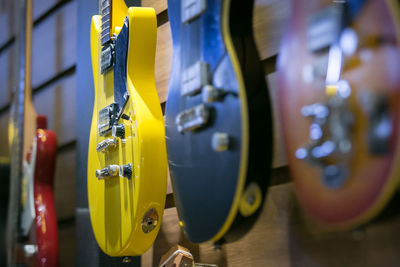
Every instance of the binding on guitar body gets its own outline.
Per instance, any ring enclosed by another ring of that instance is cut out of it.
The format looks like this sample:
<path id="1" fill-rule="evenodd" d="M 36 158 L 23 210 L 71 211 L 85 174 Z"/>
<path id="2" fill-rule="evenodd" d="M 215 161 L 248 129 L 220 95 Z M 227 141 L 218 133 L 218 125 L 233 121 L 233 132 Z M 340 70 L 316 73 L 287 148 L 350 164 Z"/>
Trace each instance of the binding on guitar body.
<path id="1" fill-rule="evenodd" d="M 197 243 L 211 241 L 218 243 L 234 241 L 247 232 L 256 219 L 262 207 L 268 183 L 272 149 L 272 126 L 269 99 L 262 67 L 259 61 L 252 34 L 252 17 L 253 1 L 183 0 L 168 0 L 168 11 L 171 25 L 173 44 L 173 63 L 166 112 L 166 131 L 169 166 L 173 189 L 181 225 L 190 241 Z"/>
<path id="2" fill-rule="evenodd" d="M 101 15 L 93 16 L 91 30 L 91 51 L 95 90 L 95 97 L 88 153 L 88 171 L 87 175 L 89 206 L 92 225 L 97 242 L 103 251 L 110 256 L 118 256 L 141 255 L 151 246 L 159 230 L 165 204 L 167 167 L 164 128 L 161 108 L 155 87 L 154 68 L 156 37 L 156 16 L 153 8 L 127 8 L 123 0 L 100 0 Z"/>

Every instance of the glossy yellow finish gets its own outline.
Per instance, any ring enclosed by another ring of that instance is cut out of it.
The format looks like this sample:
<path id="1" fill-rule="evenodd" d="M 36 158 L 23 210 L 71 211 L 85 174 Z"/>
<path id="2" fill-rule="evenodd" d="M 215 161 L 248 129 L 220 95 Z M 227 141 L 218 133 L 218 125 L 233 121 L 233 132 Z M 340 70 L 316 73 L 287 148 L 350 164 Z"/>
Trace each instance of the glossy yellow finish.
<path id="1" fill-rule="evenodd" d="M 141 255 L 150 248 L 159 230 L 165 204 L 167 171 L 167 163 L 164 126 L 161 108 L 155 86 L 154 69 L 157 27 L 155 11 L 151 8 L 140 8 L 132 7 L 127 10 L 127 15 L 129 19 L 129 37 L 127 63 L 127 87 L 130 96 L 123 113 L 130 115 L 130 120 L 120 119 L 119 123 L 123 123 L 125 127 L 125 141 L 118 140 L 118 146 L 104 153 L 96 151 L 96 145 L 111 135 L 99 136 L 97 131 L 98 113 L 104 107 L 114 102 L 113 87 L 113 70 L 109 71 L 104 76 L 100 72 L 100 50 L 101 16 L 92 17 L 91 34 L 91 49 L 95 91 L 95 98 L 89 144 L 87 181 L 88 185 L 88 195 L 90 214 L 93 230 L 98 244 L 105 253 L 111 256 Z M 131 179 L 116 177 L 99 180 L 95 177 L 95 171 L 108 165 L 113 164 L 121 164 L 133 163 L 134 171 Z M 144 214 L 152 208 L 156 209 L 159 218 L 156 227 L 148 233 L 144 233 L 141 225 Z M 116 27 L 122 26 L 122 19 L 120 25 L 115 24 Z"/>

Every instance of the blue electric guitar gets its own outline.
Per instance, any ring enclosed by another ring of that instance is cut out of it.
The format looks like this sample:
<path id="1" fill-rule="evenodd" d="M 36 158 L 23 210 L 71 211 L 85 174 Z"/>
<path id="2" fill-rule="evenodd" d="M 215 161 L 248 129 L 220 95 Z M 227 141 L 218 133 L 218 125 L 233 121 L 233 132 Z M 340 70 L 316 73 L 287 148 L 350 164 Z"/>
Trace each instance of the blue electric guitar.
<path id="1" fill-rule="evenodd" d="M 252 34 L 252 17 L 253 1 L 221 0 L 198 1 L 192 0 L 168 0 L 168 9 L 172 32 L 173 46 L 173 63 L 166 112 L 166 135 L 170 174 L 181 225 L 190 241 L 197 243 L 208 241 L 219 243 L 234 241 L 247 232 L 255 221 L 263 204 L 266 191 L 268 185 L 272 151 L 272 123 L 268 92 L 262 67 L 259 60 Z"/>

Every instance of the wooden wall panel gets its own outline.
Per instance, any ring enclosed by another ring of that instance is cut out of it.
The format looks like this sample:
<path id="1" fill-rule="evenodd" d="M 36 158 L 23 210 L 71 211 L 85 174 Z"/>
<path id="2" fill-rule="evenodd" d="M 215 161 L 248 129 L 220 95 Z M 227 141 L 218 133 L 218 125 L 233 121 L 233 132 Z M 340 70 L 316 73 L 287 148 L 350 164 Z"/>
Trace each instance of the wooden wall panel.
<path id="1" fill-rule="evenodd" d="M 12 45 L 5 50 L 0 54 L 0 109 L 4 107 L 9 104 L 11 96 L 12 88 L 16 86 L 16 71 L 17 71 L 15 62 L 16 58 L 16 45 Z"/>
<path id="2" fill-rule="evenodd" d="M 76 124 L 75 120 L 76 112 L 76 79 L 75 75 L 70 75 L 59 80 L 47 87 L 36 93 L 33 98 L 35 107 L 38 114 L 46 115 L 48 119 L 48 128 L 56 132 L 57 138 L 58 146 L 75 140 L 76 136 Z"/>
<path id="3" fill-rule="evenodd" d="M 60 72 L 75 64 L 76 60 L 76 35 L 77 25 L 76 2 L 71 2 L 62 7 L 44 21 L 39 24 L 34 28 L 33 35 L 33 47 L 32 80 L 32 86 L 36 87 L 50 79 Z M 85 26 L 90 27 L 90 25 Z"/>
<path id="4" fill-rule="evenodd" d="M 75 214 L 75 187 L 76 181 L 75 177 L 76 173 L 76 154 L 75 147 L 64 150 L 57 155 L 56 169 L 55 180 L 55 192 L 54 190 L 55 197 L 55 201 L 56 213 L 58 220 L 73 218 Z"/>
<path id="5" fill-rule="evenodd" d="M 167 0 L 142 0 L 141 2 L 141 6 L 144 7 L 153 7 L 155 10 L 156 14 L 158 14 L 167 9 Z"/>
<path id="6" fill-rule="evenodd" d="M 8 134 L 9 112 L 8 111 L 1 114 L 0 115 L 0 157 L 9 157 L 9 153 Z"/>
<path id="7" fill-rule="evenodd" d="M 76 238 L 75 225 L 73 224 L 69 224 L 67 225 L 61 225 L 61 227 L 59 227 L 59 242 L 60 258 L 59 256 L 60 263 L 59 267 L 70 267 L 75 266 L 75 256 L 76 252 L 75 248 Z"/>
<path id="8" fill-rule="evenodd" d="M 197 262 L 216 264 L 220 267 L 263 266 L 277 266 L 284 267 L 297 266 L 301 267 L 320 266 L 397 266 L 400 261 L 398 250 L 400 246 L 400 215 L 398 214 L 386 221 L 382 220 L 369 225 L 364 228 L 353 231 L 345 231 L 337 233 L 323 231 L 311 223 L 299 207 L 292 190 L 292 184 L 286 184 L 271 187 L 262 212 L 257 222 L 247 235 L 238 241 L 223 246 L 221 250 L 214 250 L 213 246 L 209 244 L 198 245 L 189 243 L 184 236 L 178 225 L 178 220 L 175 208 L 167 209 L 164 214 L 163 223 L 155 244 L 152 249 L 142 256 L 142 267 L 157 266 L 161 255 L 174 245 L 178 243 L 189 248 L 193 254 Z"/>
<path id="9" fill-rule="evenodd" d="M 155 72 L 156 86 L 159 98 L 161 104 L 167 100 L 168 88 L 170 72 L 172 65 L 172 42 L 171 31 L 169 22 L 168 22 L 158 27 L 157 32 L 157 46 L 155 64 Z"/>
<path id="10" fill-rule="evenodd" d="M 266 76 L 267 83 L 268 83 L 270 99 L 272 107 L 273 119 L 273 146 L 274 144 L 273 151 L 273 160 L 272 164 L 273 168 L 281 167 L 287 165 L 287 161 L 284 146 L 280 120 L 279 114 L 278 93 L 279 88 L 278 85 L 278 80 L 277 73 L 274 73 Z"/>
<path id="11" fill-rule="evenodd" d="M 293 0 L 255 0 L 253 23 L 253 28 L 255 35 L 255 39 L 261 59 L 264 59 L 275 55 L 278 53 L 281 40 L 286 22 L 290 14 L 290 5 Z"/>
<path id="12" fill-rule="evenodd" d="M 16 29 L 14 21 L 14 10 L 16 1 L 9 0 L 0 1 L 0 47 L 9 40 L 14 33 Z"/>
<path id="13" fill-rule="evenodd" d="M 50 9 L 56 4 L 59 2 L 64 1 L 62 0 L 33 0 L 33 16 L 34 20 L 38 18 L 45 13 Z"/>

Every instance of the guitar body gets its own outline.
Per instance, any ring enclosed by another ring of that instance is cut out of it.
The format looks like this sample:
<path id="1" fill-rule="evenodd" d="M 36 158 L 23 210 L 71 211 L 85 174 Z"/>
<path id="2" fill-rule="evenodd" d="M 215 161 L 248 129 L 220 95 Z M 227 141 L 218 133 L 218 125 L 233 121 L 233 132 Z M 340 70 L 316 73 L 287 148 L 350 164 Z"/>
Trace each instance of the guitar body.
<path id="1" fill-rule="evenodd" d="M 36 135 L 36 164 L 34 174 L 34 194 L 36 239 L 37 249 L 37 266 L 58 266 L 59 260 L 58 235 L 57 219 L 56 216 L 54 202 L 54 175 L 56 159 L 56 151 L 57 147 L 56 142 L 56 137 L 55 132 L 41 128 L 37 130 Z"/>
<path id="2" fill-rule="evenodd" d="M 390 199 L 398 186 L 400 175 L 400 145 L 399 138 L 400 116 L 400 92 L 399 7 L 397 1 L 370 0 L 366 1 L 349 1 L 344 5 L 333 5 L 333 1 L 323 0 L 295 1 L 284 39 L 278 64 L 280 81 L 279 102 L 281 118 L 287 155 L 296 193 L 300 203 L 312 218 L 324 227 L 335 230 L 352 228 L 368 221 L 380 211 Z"/>
<path id="3" fill-rule="evenodd" d="M 155 86 L 154 69 L 157 26 L 155 11 L 150 8 L 127 8 L 123 1 L 112 1 L 112 27 L 117 35 L 115 49 L 116 54 L 114 67 L 103 74 L 101 70 L 101 16 L 94 16 L 92 20 L 91 33 L 91 49 L 95 90 L 95 98 L 88 152 L 88 194 L 91 222 L 96 239 L 101 249 L 110 256 L 140 255 L 150 248 L 159 230 L 165 204 L 167 167 L 164 126 L 160 103 Z M 124 133 L 111 131 L 100 134 L 101 124 L 104 120 L 101 110 L 114 103 L 118 106 L 123 116 L 110 124 L 111 128 L 124 126 Z M 100 142 L 117 140 L 113 145 L 98 151 Z M 117 175 L 112 176 L 106 166 L 121 166 Z M 121 169 L 123 165 L 132 167 L 129 173 Z M 127 19 L 124 24 L 125 15 Z"/>
<path id="4" fill-rule="evenodd" d="M 191 242 L 199 243 L 209 241 L 220 243 L 233 241 L 239 238 L 248 231 L 257 218 L 263 203 L 269 180 L 272 148 L 272 125 L 269 98 L 262 67 L 259 61 L 252 34 L 252 17 L 253 1 L 220 1 L 216 0 L 200 1 L 168 0 L 168 9 L 173 41 L 173 60 L 166 112 L 166 139 L 170 174 L 177 208 L 182 228 Z"/>
<path id="5" fill-rule="evenodd" d="M 46 129 L 46 117 L 42 115 L 38 115 L 36 120 L 38 128 L 32 141 L 30 147 L 25 156 L 23 177 L 20 188 L 21 192 L 21 203 L 22 209 L 18 211 L 18 227 L 19 237 L 14 243 L 14 258 L 13 262 L 17 264 L 24 264 L 28 266 L 37 266 L 48 267 L 58 266 L 59 262 L 58 233 L 57 221 L 54 203 L 54 177 L 56 158 L 56 151 L 57 147 L 56 136 L 54 132 Z M 14 191 L 10 194 L 16 195 Z"/>

